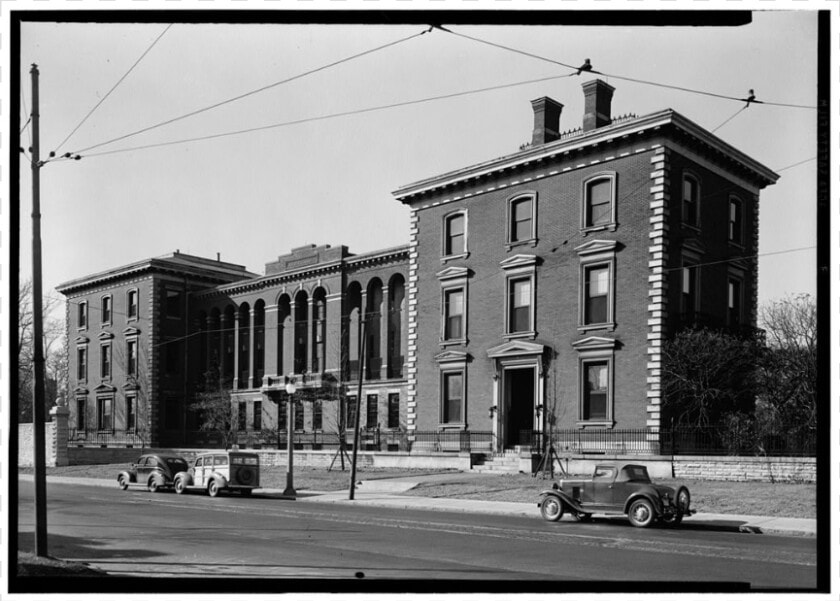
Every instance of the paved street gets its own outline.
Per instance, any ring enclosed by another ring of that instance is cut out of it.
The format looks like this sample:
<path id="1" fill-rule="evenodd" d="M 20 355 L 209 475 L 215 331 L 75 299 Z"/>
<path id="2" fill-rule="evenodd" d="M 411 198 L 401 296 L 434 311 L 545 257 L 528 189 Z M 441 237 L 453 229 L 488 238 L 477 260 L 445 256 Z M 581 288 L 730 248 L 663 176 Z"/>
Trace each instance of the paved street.
<path id="1" fill-rule="evenodd" d="M 119 576 L 190 577 L 240 577 L 445 580 L 591 581 L 598 582 L 690 581 L 747 583 L 756 588 L 810 588 L 815 585 L 816 545 L 813 538 L 754 535 L 691 529 L 635 529 L 621 522 L 547 523 L 537 517 L 495 516 L 355 506 L 232 495 L 213 499 L 199 493 L 181 496 L 168 492 L 154 494 L 138 487 L 126 492 L 110 488 L 49 483 L 49 554 L 64 559 L 82 561 Z M 21 480 L 19 518 L 21 549 L 31 548 L 33 483 Z"/>

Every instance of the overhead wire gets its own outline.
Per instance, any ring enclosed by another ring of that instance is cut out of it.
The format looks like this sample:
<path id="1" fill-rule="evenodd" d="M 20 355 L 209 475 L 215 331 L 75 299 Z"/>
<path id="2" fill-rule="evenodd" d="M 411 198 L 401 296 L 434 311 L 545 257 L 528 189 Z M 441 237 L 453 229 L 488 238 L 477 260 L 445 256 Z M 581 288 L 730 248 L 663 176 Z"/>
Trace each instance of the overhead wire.
<path id="1" fill-rule="evenodd" d="M 103 97 L 99 101 L 64 139 L 55 149 L 57 153 L 60 149 L 78 130 L 105 101 L 138 65 L 168 31 L 174 24 L 169 24 L 146 49 L 136 61 Z"/>
<path id="2" fill-rule="evenodd" d="M 711 134 L 716 132 L 743 112 L 749 105 L 745 105 L 745 106 L 741 108 L 719 125 L 712 130 L 711 129 Z"/>
<path id="3" fill-rule="evenodd" d="M 279 86 L 328 69 L 399 44 L 428 33 L 432 28 L 400 39 L 341 59 L 250 91 L 175 117 L 122 135 L 103 142 L 74 151 L 74 153 L 78 154 L 119 141 L 174 123 L 241 100 Z"/>

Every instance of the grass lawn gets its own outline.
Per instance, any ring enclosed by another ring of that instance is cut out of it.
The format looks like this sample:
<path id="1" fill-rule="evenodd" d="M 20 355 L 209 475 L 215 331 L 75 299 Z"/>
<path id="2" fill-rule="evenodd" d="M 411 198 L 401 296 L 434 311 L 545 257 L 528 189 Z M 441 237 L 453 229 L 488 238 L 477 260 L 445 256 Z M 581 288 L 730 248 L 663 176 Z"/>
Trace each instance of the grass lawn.
<path id="1" fill-rule="evenodd" d="M 816 485 L 757 482 L 730 482 L 658 479 L 658 483 L 669 485 L 686 484 L 692 496 L 692 507 L 699 512 L 805 518 L 816 518 Z M 422 496 L 535 503 L 540 490 L 551 487 L 551 482 L 528 474 L 475 476 L 471 474 L 462 479 L 450 477 L 441 482 L 425 482 L 404 494 Z M 296 490 L 331 491 L 349 489 L 350 465 L 343 473 L 339 468 L 329 472 L 324 468 L 295 468 L 294 481 Z M 56 476 L 112 479 L 116 488 L 116 476 L 128 464 L 112 464 L 47 468 L 47 474 Z M 443 472 L 431 470 L 368 470 L 357 470 L 357 481 L 434 474 Z M 261 469 L 261 487 L 284 489 L 286 484 L 286 467 L 266 466 Z M 33 473 L 32 468 L 20 468 L 20 473 Z"/>

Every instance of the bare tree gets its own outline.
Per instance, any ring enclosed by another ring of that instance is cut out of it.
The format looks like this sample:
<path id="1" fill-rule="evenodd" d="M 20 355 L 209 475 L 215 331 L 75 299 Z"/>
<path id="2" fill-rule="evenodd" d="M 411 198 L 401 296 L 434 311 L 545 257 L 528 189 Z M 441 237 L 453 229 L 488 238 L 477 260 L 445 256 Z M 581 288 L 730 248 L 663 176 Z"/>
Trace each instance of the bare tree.
<path id="1" fill-rule="evenodd" d="M 761 406 L 767 420 L 790 431 L 806 428 L 815 428 L 817 419 L 817 314 L 815 301 L 810 295 L 800 294 L 773 302 L 761 308 L 759 314 L 760 322 L 765 331 L 768 347 L 763 359 L 760 372 L 762 385 Z"/>
<path id="2" fill-rule="evenodd" d="M 219 369 L 214 366 L 204 374 L 204 383 L 203 390 L 197 393 L 189 409 L 197 415 L 199 430 L 218 434 L 225 449 L 229 449 L 238 437 L 238 417 L 235 406 L 231 399 L 230 391 L 224 388 L 219 377 Z"/>
<path id="3" fill-rule="evenodd" d="M 34 344 L 33 340 L 34 322 L 32 307 L 32 282 L 28 280 L 20 283 L 17 312 L 18 330 L 17 356 L 18 360 L 18 422 L 25 423 L 32 421 L 32 405 L 34 378 Z M 66 377 L 67 363 L 64 320 L 49 317 L 59 304 L 57 298 L 45 297 L 42 304 L 43 316 L 43 328 L 46 389 L 45 407 L 48 412 L 55 405 L 59 391 L 66 388 Z"/>

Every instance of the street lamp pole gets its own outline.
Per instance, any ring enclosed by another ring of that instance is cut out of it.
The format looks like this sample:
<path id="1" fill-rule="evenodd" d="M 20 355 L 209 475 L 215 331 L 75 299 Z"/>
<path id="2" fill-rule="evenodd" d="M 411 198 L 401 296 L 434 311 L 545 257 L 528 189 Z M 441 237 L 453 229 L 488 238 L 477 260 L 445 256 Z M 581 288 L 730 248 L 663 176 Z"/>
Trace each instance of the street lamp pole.
<path id="1" fill-rule="evenodd" d="M 295 498 L 296 496 L 293 479 L 293 447 L 294 421 L 295 413 L 293 396 L 296 391 L 295 381 L 293 377 L 289 376 L 285 388 L 287 395 L 287 468 L 286 488 L 283 493 L 284 496 Z"/>

